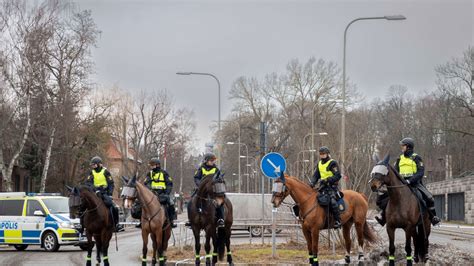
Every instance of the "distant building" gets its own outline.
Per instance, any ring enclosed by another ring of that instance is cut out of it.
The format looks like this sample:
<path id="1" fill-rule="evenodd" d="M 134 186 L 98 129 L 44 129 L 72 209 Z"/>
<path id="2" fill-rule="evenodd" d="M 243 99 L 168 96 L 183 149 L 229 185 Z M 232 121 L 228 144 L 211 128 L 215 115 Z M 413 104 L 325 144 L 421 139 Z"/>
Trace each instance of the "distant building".
<path id="1" fill-rule="evenodd" d="M 135 151 L 131 148 L 127 148 L 125 155 L 125 149 L 122 149 L 119 141 L 112 137 L 107 146 L 106 150 L 105 165 L 112 175 L 114 179 L 115 185 L 114 197 L 117 198 L 120 196 L 120 189 L 122 186 L 122 182 L 121 177 L 128 175 L 127 168 L 130 172 L 134 170 L 136 160 L 140 165 L 142 162 L 138 157 Z M 125 157 L 125 162 L 123 161 Z"/>
<path id="2" fill-rule="evenodd" d="M 33 181 L 30 175 L 29 171 L 19 166 L 14 166 L 12 174 L 13 190 L 15 192 L 31 192 L 33 189 Z M 3 186 L 3 177 L 1 171 L 0 173 L 0 185 L 1 191 L 5 191 L 6 190 Z"/>

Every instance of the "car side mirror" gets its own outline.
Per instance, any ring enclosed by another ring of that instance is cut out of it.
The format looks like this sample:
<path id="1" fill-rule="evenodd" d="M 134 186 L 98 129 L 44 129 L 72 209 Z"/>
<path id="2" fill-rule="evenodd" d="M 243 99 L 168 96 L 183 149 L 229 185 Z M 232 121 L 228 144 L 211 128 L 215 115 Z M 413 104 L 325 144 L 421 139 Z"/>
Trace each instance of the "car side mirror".
<path id="1" fill-rule="evenodd" d="M 44 211 L 39 210 L 35 210 L 33 214 L 35 216 L 39 216 L 44 217 L 45 216 L 43 212 Z"/>

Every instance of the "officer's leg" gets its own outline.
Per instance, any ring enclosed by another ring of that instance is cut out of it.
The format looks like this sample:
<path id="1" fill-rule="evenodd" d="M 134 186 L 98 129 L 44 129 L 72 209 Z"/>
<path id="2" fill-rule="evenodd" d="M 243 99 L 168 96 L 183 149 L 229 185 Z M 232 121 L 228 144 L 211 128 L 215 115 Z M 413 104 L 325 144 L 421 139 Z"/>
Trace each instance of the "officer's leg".
<path id="1" fill-rule="evenodd" d="M 216 207 L 216 209 L 217 223 L 218 227 L 223 227 L 224 225 L 224 208 L 222 203 L 220 206 Z"/>
<path id="2" fill-rule="evenodd" d="M 388 193 L 386 190 L 385 192 L 379 193 L 377 196 L 376 204 L 381 210 L 381 212 L 380 217 L 376 216 L 375 218 L 380 225 L 383 226 L 384 226 L 386 222 L 385 212 L 386 206 L 387 208 L 389 198 Z"/>
<path id="3" fill-rule="evenodd" d="M 171 201 L 169 205 L 168 203 L 168 208 L 170 223 L 171 221 L 171 225 L 174 229 L 176 226 L 176 224 L 174 222 L 176 218 L 176 213 L 174 204 L 171 204 Z"/>
<path id="4" fill-rule="evenodd" d="M 337 229 L 341 227 L 340 213 L 339 210 L 338 205 L 336 200 L 334 191 L 330 193 L 331 200 L 330 205 L 331 203 L 331 208 L 335 222 L 334 220 L 334 228 Z"/>
<path id="5" fill-rule="evenodd" d="M 419 191 L 420 191 L 428 209 L 429 216 L 432 223 L 434 225 L 438 224 L 440 222 L 440 218 L 438 216 L 437 218 L 436 210 L 434 204 L 434 199 L 432 195 L 424 185 L 420 184 L 417 187 Z"/>

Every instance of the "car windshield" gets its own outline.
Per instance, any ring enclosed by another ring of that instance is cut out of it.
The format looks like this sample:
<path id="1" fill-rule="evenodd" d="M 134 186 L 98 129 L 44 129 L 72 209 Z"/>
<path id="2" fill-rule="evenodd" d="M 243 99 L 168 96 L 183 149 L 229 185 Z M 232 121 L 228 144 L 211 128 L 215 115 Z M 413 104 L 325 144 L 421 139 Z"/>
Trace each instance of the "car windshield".
<path id="1" fill-rule="evenodd" d="M 50 213 L 54 214 L 65 213 L 69 213 L 68 198 L 43 198 L 42 200 L 48 209 Z"/>

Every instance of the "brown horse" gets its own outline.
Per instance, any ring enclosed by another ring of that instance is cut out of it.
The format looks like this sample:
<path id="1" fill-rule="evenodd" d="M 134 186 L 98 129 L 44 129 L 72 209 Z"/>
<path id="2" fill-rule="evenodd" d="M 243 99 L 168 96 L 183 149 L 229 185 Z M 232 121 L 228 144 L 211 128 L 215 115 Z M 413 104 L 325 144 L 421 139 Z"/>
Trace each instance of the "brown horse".
<path id="1" fill-rule="evenodd" d="M 279 207 L 286 197 L 290 195 L 299 207 L 302 221 L 302 228 L 307 244 L 310 265 L 318 265 L 318 256 L 319 234 L 321 229 L 325 229 L 328 225 L 326 223 L 326 211 L 318 204 L 317 199 L 318 193 L 307 184 L 294 177 L 283 175 L 275 181 L 272 200 L 274 207 Z M 343 235 L 345 240 L 346 254 L 345 259 L 347 263 L 350 263 L 351 242 L 350 230 L 353 224 L 355 224 L 359 248 L 359 261 L 363 261 L 364 257 L 364 239 L 371 243 L 375 242 L 376 238 L 373 232 L 366 222 L 366 217 L 368 209 L 368 203 L 365 196 L 357 192 L 349 190 L 343 190 L 346 209 L 341 216 L 341 221 L 343 225 Z"/>
<path id="2" fill-rule="evenodd" d="M 115 226 L 109 210 L 104 203 L 94 192 L 89 186 L 82 186 L 79 188 L 74 188 L 66 186 L 70 193 L 69 196 L 69 201 L 70 213 L 72 220 L 83 215 L 84 226 L 86 231 L 87 243 L 87 252 L 86 265 L 91 266 L 91 257 L 94 244 L 92 237 L 94 238 L 97 251 L 96 261 L 100 266 L 101 260 L 101 254 L 103 255 L 104 265 L 109 266 L 108 249 L 110 240 L 114 231 Z"/>
<path id="3" fill-rule="evenodd" d="M 386 210 L 386 228 L 389 238 L 389 265 L 395 265 L 395 246 L 394 242 L 395 238 L 395 228 L 402 228 L 405 232 L 406 241 L 405 244 L 405 250 L 407 254 L 407 265 L 412 265 L 412 255 L 411 240 L 413 239 L 415 248 L 414 255 L 415 262 L 421 261 L 426 263 L 429 243 L 428 239 L 431 229 L 431 223 L 427 212 L 421 212 L 421 207 L 415 195 L 403 179 L 398 174 L 389 163 L 389 157 L 388 155 L 372 169 L 371 178 L 370 183 L 372 191 L 376 191 L 384 185 L 388 188 L 389 200 Z"/>
<path id="4" fill-rule="evenodd" d="M 160 203 L 155 194 L 144 185 L 136 181 L 136 176 L 129 180 L 125 177 L 121 177 L 128 183 L 122 190 L 122 197 L 124 197 L 124 207 L 130 209 L 137 198 L 137 195 L 141 203 L 142 209 L 141 224 L 143 245 L 142 252 L 142 265 L 146 266 L 147 262 L 148 240 L 149 235 L 151 235 L 153 246 L 152 265 L 156 265 L 156 258 L 157 252 L 159 257 L 159 265 L 166 265 L 166 252 L 171 234 L 171 224 L 166 222 L 165 208 Z"/>
<path id="5" fill-rule="evenodd" d="M 200 251 L 201 247 L 200 240 L 200 232 L 204 229 L 206 236 L 205 248 L 206 254 L 206 265 L 211 265 L 211 257 L 212 259 L 212 266 L 216 264 L 218 259 L 223 260 L 226 247 L 227 249 L 227 261 L 229 265 L 233 265 L 232 258 L 232 254 L 230 248 L 231 229 L 233 221 L 233 208 L 230 200 L 222 193 L 225 192 L 223 179 L 216 174 L 217 176 L 212 175 L 204 176 L 196 193 L 188 205 L 188 216 L 195 239 L 195 264 L 200 266 Z M 224 204 L 224 228 L 217 228 L 215 212 L 216 212 L 216 206 Z M 210 252 L 211 247 L 210 242 L 212 238 L 213 250 L 212 256 Z M 220 192 L 216 193 L 215 187 L 219 188 Z"/>

